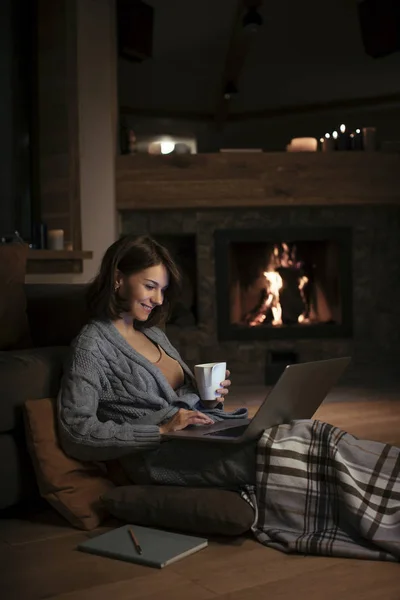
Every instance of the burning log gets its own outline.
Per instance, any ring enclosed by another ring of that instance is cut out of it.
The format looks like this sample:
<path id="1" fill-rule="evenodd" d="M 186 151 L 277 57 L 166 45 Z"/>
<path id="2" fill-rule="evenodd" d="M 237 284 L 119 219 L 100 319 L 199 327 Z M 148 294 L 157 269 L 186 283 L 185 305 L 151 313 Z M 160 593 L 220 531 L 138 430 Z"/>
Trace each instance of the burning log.
<path id="1" fill-rule="evenodd" d="M 283 285 L 280 291 L 280 302 L 282 310 L 282 320 L 283 324 L 295 324 L 299 322 L 299 317 L 304 313 L 305 307 L 304 295 L 302 295 L 299 283 L 303 275 L 301 270 L 297 268 L 279 268 L 278 271 L 283 281 Z"/>
<path id="2" fill-rule="evenodd" d="M 257 324 L 260 324 L 265 321 L 266 316 L 265 307 L 268 296 L 267 290 L 263 288 L 260 292 L 260 296 L 259 301 L 255 307 L 246 314 L 243 320 L 246 325 L 253 326 Z"/>

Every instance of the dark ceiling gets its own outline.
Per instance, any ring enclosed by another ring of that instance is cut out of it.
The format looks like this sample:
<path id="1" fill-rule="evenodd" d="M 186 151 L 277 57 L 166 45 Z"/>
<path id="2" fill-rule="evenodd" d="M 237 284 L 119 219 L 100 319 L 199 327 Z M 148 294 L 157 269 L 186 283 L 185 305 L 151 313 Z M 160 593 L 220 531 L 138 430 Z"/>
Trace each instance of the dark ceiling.
<path id="1" fill-rule="evenodd" d="M 238 78 L 238 94 L 230 100 L 229 110 L 231 114 L 281 107 L 389 95 L 400 92 L 400 54 L 396 53 L 384 58 L 374 59 L 366 54 L 362 42 L 357 10 L 357 0 L 263 0 L 260 10 L 264 22 L 258 33 L 254 35 Z M 238 0 L 146 0 L 155 10 L 153 57 L 140 63 L 134 63 L 121 59 L 119 63 L 119 104 L 135 111 L 170 111 L 209 117 L 216 113 L 223 83 L 223 77 L 238 5 Z"/>

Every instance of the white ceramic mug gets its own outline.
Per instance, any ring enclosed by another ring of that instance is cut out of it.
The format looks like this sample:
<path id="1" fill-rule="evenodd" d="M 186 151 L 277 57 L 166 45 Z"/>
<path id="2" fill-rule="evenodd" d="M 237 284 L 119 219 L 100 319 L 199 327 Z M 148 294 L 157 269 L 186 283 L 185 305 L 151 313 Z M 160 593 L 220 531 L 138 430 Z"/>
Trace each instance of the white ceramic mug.
<path id="1" fill-rule="evenodd" d="M 194 370 L 200 397 L 201 400 L 210 401 L 215 401 L 218 396 L 217 389 L 221 388 L 221 382 L 225 380 L 226 368 L 226 362 L 216 362 L 214 363 L 207 363 L 195 365 Z"/>

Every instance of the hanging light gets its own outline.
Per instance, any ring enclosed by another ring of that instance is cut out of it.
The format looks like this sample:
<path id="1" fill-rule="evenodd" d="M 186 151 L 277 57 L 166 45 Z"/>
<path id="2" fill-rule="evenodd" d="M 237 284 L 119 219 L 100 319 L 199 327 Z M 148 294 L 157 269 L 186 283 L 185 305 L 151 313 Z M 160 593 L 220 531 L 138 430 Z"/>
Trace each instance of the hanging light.
<path id="1" fill-rule="evenodd" d="M 248 8 L 248 9 L 242 20 L 242 24 L 245 31 L 252 33 L 256 33 L 263 23 L 263 19 L 257 10 L 256 6 L 252 6 Z"/>

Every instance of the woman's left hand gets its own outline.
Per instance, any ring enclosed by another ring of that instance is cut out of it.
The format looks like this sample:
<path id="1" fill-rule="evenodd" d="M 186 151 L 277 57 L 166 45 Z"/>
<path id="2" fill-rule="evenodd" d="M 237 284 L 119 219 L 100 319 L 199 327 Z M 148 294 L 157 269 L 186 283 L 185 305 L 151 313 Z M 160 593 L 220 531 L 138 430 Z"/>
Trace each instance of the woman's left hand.
<path id="1" fill-rule="evenodd" d="M 225 376 L 225 380 L 220 383 L 221 387 L 217 389 L 217 393 L 221 394 L 218 398 L 219 402 L 223 402 L 225 398 L 225 396 L 229 393 L 229 389 L 228 389 L 231 384 L 231 382 L 229 378 L 230 374 L 230 370 L 226 370 Z"/>

